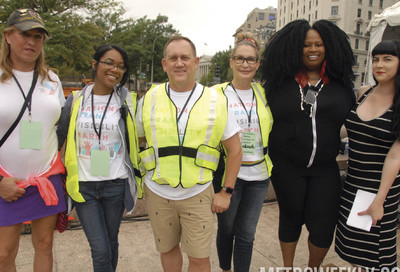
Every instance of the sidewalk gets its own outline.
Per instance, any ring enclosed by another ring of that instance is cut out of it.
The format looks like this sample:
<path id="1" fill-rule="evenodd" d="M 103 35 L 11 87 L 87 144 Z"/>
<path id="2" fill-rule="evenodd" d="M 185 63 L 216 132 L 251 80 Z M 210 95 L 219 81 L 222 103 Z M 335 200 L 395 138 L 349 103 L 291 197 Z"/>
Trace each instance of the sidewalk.
<path id="1" fill-rule="evenodd" d="M 157 272 L 162 270 L 158 253 L 156 252 L 150 224 L 146 217 L 140 217 L 133 220 L 124 220 L 121 226 L 119 238 L 120 246 L 119 262 L 117 272 Z M 278 220 L 278 206 L 276 202 L 264 204 L 257 229 L 253 252 L 252 263 L 250 271 L 258 272 L 262 266 L 268 271 L 268 267 L 278 267 L 282 266 L 281 255 L 277 236 Z M 61 234 L 55 232 L 54 251 L 54 272 L 81 272 L 92 271 L 91 255 L 88 243 L 82 229 L 68 230 Z M 20 272 L 32 272 L 33 251 L 30 235 L 22 235 L 21 240 L 19 253 L 17 259 L 17 270 Z M 295 267 L 305 267 L 308 259 L 307 238 L 307 231 L 303 227 L 303 232 L 300 240 L 298 246 L 295 262 Z M 323 264 L 332 264 L 339 267 L 348 266 L 348 264 L 339 258 L 332 248 L 331 248 Z M 212 271 L 221 271 L 218 266 L 218 261 L 215 244 L 216 230 L 214 236 L 211 253 L 211 265 Z M 185 255 L 183 271 L 187 271 L 187 260 Z M 398 246 L 398 260 L 400 255 L 400 250 Z M 217 228 L 217 221 L 215 218 L 215 229 Z"/>

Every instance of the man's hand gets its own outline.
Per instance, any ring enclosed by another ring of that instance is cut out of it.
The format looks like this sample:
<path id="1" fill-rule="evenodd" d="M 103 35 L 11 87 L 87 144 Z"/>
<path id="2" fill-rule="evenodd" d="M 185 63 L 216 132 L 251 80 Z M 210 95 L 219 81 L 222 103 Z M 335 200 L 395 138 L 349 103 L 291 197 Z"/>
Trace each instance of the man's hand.
<path id="1" fill-rule="evenodd" d="M 25 189 L 19 188 L 16 183 L 21 180 L 17 178 L 13 177 L 4 177 L 0 182 L 0 197 L 4 199 L 5 201 L 10 202 L 17 200 L 20 197 L 25 193 Z"/>
<path id="2" fill-rule="evenodd" d="M 220 192 L 214 195 L 214 198 L 212 204 L 212 212 L 217 213 L 221 213 L 225 211 L 229 208 L 230 202 L 231 194 L 229 194 L 223 190 L 220 191 Z"/>

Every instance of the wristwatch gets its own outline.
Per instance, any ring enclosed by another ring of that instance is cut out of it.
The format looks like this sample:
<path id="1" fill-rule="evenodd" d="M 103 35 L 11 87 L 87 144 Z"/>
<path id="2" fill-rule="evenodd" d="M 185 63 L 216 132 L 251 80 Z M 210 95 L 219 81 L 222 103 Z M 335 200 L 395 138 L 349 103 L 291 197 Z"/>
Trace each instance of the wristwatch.
<path id="1" fill-rule="evenodd" d="M 4 177 L 1 175 L 0 176 L 0 183 Z"/>
<path id="2" fill-rule="evenodd" d="M 223 186 L 222 189 L 223 190 L 227 193 L 231 195 L 233 194 L 234 189 L 229 187 Z"/>

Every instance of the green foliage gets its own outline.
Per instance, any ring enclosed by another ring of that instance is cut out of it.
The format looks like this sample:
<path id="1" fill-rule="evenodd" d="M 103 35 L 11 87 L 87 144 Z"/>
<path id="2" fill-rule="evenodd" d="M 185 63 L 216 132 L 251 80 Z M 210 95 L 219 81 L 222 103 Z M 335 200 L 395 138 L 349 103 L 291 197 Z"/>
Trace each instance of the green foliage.
<path id="1" fill-rule="evenodd" d="M 129 57 L 131 73 L 137 76 L 140 72 L 146 72 L 146 80 L 150 82 L 152 62 L 153 62 L 153 82 L 160 82 L 166 81 L 167 77 L 162 68 L 161 61 L 163 57 L 163 47 L 170 36 L 178 33 L 168 21 L 168 16 L 158 15 L 156 19 L 149 19 L 145 16 L 138 19 L 124 18 L 125 12 L 122 2 L 115 0 L 0 0 L 0 30 L 4 29 L 9 15 L 18 8 L 29 8 L 38 12 L 44 20 L 50 36 L 44 47 L 47 62 L 52 67 L 57 69 L 61 79 L 78 81 L 84 76 L 90 79 L 92 58 L 97 47 L 102 44 L 107 43 L 119 45 L 125 49 Z"/>
<path id="2" fill-rule="evenodd" d="M 84 73 L 89 78 L 90 76 L 92 57 L 96 47 L 105 42 L 106 37 L 115 27 L 119 22 L 124 10 L 121 3 L 114 0 L 0 0 L 0 21 L 3 29 L 10 13 L 19 8 L 29 8 L 38 12 L 44 20 L 47 28 L 50 34 L 50 38 L 46 43 L 44 47 L 47 62 L 52 67 L 58 69 L 60 78 L 69 77 L 79 80 Z"/>
<path id="3" fill-rule="evenodd" d="M 131 73 L 137 75 L 141 72 L 145 72 L 147 81 L 150 81 L 152 62 L 153 60 L 153 82 L 162 82 L 167 80 L 167 77 L 162 68 L 161 61 L 163 57 L 163 48 L 170 36 L 178 33 L 171 24 L 168 24 L 168 16 L 158 15 L 156 19 L 149 19 L 145 16 L 134 21 L 132 20 L 123 26 L 121 26 L 113 30 L 110 37 L 107 42 L 120 45 L 126 50 L 130 59 Z M 150 69 L 147 71 L 146 67 Z"/>
<path id="4" fill-rule="evenodd" d="M 215 68 L 217 64 L 219 66 L 220 74 L 220 82 L 223 83 L 221 82 L 231 81 L 233 77 L 232 69 L 230 67 L 230 58 L 232 51 L 231 47 L 229 50 L 220 51 L 216 53 L 213 57 L 211 61 L 212 63 L 210 71 L 211 75 L 211 79 L 215 74 Z"/>
<path id="5" fill-rule="evenodd" d="M 211 73 L 207 74 L 209 75 L 204 74 L 201 78 L 199 83 L 205 86 L 210 86 L 212 81 L 212 77 L 210 78 Z"/>

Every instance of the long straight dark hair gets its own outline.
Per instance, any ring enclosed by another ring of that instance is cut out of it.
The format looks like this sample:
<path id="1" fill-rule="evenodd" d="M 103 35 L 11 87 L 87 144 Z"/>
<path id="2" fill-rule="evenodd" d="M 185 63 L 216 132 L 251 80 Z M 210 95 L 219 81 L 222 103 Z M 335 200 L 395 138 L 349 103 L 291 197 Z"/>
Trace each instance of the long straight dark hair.
<path id="1" fill-rule="evenodd" d="M 396 140 L 400 140 L 400 71 L 399 66 L 395 78 L 395 94 L 393 100 L 393 105 L 392 126 L 392 130 L 394 134 Z M 400 59 L 400 41 L 394 40 L 384 40 L 375 46 L 371 53 L 373 57 L 379 54 L 386 54 L 396 56 Z M 378 84 L 379 82 L 375 78 L 374 79 Z"/>

